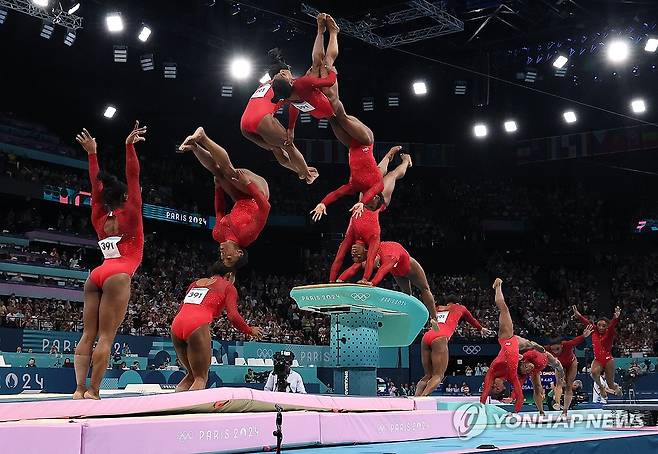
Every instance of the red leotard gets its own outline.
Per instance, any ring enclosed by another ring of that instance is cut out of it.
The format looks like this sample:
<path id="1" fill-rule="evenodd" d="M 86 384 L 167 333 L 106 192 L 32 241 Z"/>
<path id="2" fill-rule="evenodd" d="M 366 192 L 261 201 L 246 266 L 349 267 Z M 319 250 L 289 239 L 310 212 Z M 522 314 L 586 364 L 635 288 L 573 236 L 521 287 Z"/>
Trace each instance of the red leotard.
<path id="1" fill-rule="evenodd" d="M 307 112 L 315 118 L 320 119 L 334 117 L 334 112 L 332 106 L 325 94 L 319 89 L 323 87 L 330 87 L 336 83 L 336 73 L 333 71 L 329 71 L 328 75 L 323 78 L 307 75 L 294 80 L 293 85 L 293 92 L 302 100 L 299 102 L 291 102 L 289 108 L 289 118 L 288 129 L 294 129 L 295 124 L 299 113 L 299 108 Z"/>
<path id="2" fill-rule="evenodd" d="M 454 333 L 459 323 L 462 318 L 472 326 L 478 330 L 482 330 L 482 327 L 478 320 L 474 317 L 466 307 L 460 304 L 449 304 L 447 307 L 448 311 L 437 311 L 438 331 L 428 330 L 423 336 L 422 341 L 425 345 L 430 346 L 434 340 L 440 337 L 447 337 L 448 341 Z"/>
<path id="3" fill-rule="evenodd" d="M 229 240 L 235 242 L 241 247 L 246 247 L 255 241 L 266 224 L 270 208 L 268 200 L 255 183 L 251 182 L 246 187 L 250 194 L 243 194 L 243 198 L 236 200 L 232 210 L 226 215 L 226 202 L 224 192 L 219 184 L 215 184 L 215 201 L 216 223 L 212 232 L 213 238 L 219 243 Z"/>
<path id="4" fill-rule="evenodd" d="M 560 354 L 557 358 L 560 362 L 565 370 L 567 372 L 572 363 L 577 360 L 574 350 L 574 348 L 585 340 L 584 336 L 580 335 L 570 340 L 566 340 L 561 342 L 562 350 Z M 548 345 L 546 348 L 549 349 Z"/>
<path id="5" fill-rule="evenodd" d="M 545 352 L 543 353 L 533 349 L 526 351 L 522 354 L 524 360 L 529 362 L 533 364 L 534 366 L 532 373 L 533 376 L 538 376 L 548 365 L 548 356 Z M 525 374 L 520 377 L 520 382 L 524 383 L 527 377 Z"/>
<path id="6" fill-rule="evenodd" d="M 618 318 L 613 318 L 608 325 L 605 333 L 601 335 L 596 328 L 596 326 L 591 336 L 595 360 L 599 362 L 604 368 L 608 361 L 613 360 L 612 351 L 613 342 L 616 335 L 615 327 L 618 321 Z M 584 325 L 588 326 L 594 323 L 580 314 L 579 318 Z"/>
<path id="7" fill-rule="evenodd" d="M 490 393 L 493 382 L 495 378 L 502 378 L 512 383 L 515 402 L 514 412 L 519 412 L 523 404 L 524 398 L 522 387 L 518 374 L 519 353 L 518 340 L 515 335 L 508 339 L 499 338 L 499 342 L 501 349 L 498 355 L 493 361 L 485 377 L 483 389 L 480 399 L 480 403 L 485 403 Z"/>
<path id="8" fill-rule="evenodd" d="M 216 276 L 210 279 L 203 279 L 192 283 L 188 288 L 185 299 L 172 323 L 171 330 L 174 335 L 184 341 L 198 328 L 205 324 L 209 324 L 221 315 L 222 311 L 226 309 L 227 317 L 234 327 L 246 334 L 252 334 L 252 329 L 244 320 L 237 309 L 237 291 L 233 284 L 222 278 Z"/>
<path id="9" fill-rule="evenodd" d="M 384 187 L 383 178 L 374 158 L 373 151 L 374 145 L 361 145 L 356 142 L 352 142 L 349 149 L 349 156 L 350 178 L 348 183 L 340 187 L 326 196 L 321 202 L 326 206 L 334 202 L 344 196 L 362 192 L 361 202 L 366 203 L 370 202 L 376 195 L 382 192 Z"/>
<path id="10" fill-rule="evenodd" d="M 271 101 L 273 97 L 273 90 L 270 83 L 266 83 L 259 86 L 259 87 L 250 98 L 241 118 L 240 124 L 242 131 L 258 134 L 257 130 L 261 121 L 265 116 L 274 114 L 284 102 L 272 103 Z"/>
<path id="11" fill-rule="evenodd" d="M 373 285 L 378 285 L 389 272 L 394 276 L 404 277 L 407 276 L 410 270 L 410 262 L 411 258 L 409 254 L 399 243 L 393 242 L 381 242 L 377 255 L 380 259 L 380 267 L 372 281 Z M 365 265 L 362 263 L 355 263 L 347 269 L 340 275 L 339 280 L 346 281 L 350 279 Z"/>
<path id="12" fill-rule="evenodd" d="M 121 237 L 116 246 L 120 256 L 115 258 L 106 258 L 101 265 L 90 272 L 89 279 L 101 290 L 106 279 L 116 274 L 125 273 L 132 276 L 141 263 L 143 255 L 144 240 L 143 227 L 141 190 L 139 181 L 140 169 L 139 163 L 133 143 L 126 146 L 126 166 L 125 171 L 127 183 L 128 197 L 123 206 L 111 212 L 106 209 L 101 201 L 102 183 L 97 179 L 99 168 L 96 154 L 88 154 L 89 166 L 89 173 L 92 190 L 92 204 L 91 221 L 100 241 L 112 237 Z M 116 217 L 118 225 L 119 233 L 115 235 L 110 235 L 105 232 L 105 223 L 109 217 Z"/>
<path id="13" fill-rule="evenodd" d="M 381 208 L 374 211 L 365 209 L 359 218 L 351 218 L 344 239 L 339 247 L 336 257 L 331 267 L 330 274 L 330 282 L 335 282 L 337 276 L 346 254 L 356 242 L 364 243 L 368 249 L 366 264 L 364 275 L 364 279 L 368 280 L 372 274 L 374 267 L 375 258 L 379 249 L 381 229 L 379 223 L 379 214 Z"/>

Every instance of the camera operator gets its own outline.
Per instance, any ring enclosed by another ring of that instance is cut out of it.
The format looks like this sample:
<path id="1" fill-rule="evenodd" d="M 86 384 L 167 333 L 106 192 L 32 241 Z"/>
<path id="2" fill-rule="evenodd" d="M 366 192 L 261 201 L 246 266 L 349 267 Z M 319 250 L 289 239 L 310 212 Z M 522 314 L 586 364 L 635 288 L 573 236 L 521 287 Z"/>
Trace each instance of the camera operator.
<path id="1" fill-rule="evenodd" d="M 294 353 L 287 351 L 282 351 L 274 354 L 273 359 L 274 367 L 273 371 L 269 374 L 264 390 L 268 391 L 272 391 L 296 393 L 301 393 L 305 394 L 306 392 L 302 378 L 299 374 L 291 369 L 292 362 L 294 359 Z"/>

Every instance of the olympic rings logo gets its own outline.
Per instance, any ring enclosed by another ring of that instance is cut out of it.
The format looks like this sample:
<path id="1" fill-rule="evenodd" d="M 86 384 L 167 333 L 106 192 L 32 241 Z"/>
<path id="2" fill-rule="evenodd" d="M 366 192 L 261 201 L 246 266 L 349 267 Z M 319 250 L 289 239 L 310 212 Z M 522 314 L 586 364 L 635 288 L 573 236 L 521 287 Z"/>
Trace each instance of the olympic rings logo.
<path id="1" fill-rule="evenodd" d="M 364 293 L 353 293 L 349 296 L 352 296 L 350 297 L 356 301 L 363 302 L 370 298 L 370 294 Z"/>
<path id="2" fill-rule="evenodd" d="M 464 353 L 468 354 L 469 355 L 475 355 L 481 352 L 481 347 L 478 345 L 463 345 L 462 350 L 463 348 Z"/>

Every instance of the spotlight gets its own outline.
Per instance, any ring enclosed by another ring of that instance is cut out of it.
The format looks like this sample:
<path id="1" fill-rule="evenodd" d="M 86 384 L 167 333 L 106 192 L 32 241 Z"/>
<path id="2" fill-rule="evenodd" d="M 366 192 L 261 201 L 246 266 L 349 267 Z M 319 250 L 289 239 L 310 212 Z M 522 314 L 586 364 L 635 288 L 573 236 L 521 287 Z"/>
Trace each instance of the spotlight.
<path id="1" fill-rule="evenodd" d="M 250 25 L 254 24 L 257 20 L 258 19 L 254 16 L 252 16 L 245 22 L 249 25 Z"/>
<path id="2" fill-rule="evenodd" d="M 567 111 L 563 113 L 563 117 L 566 123 L 571 124 L 576 122 L 578 120 L 574 111 Z"/>
<path id="3" fill-rule="evenodd" d="M 142 27 L 138 36 L 138 39 L 142 42 L 146 42 L 149 38 L 151 34 L 151 30 L 148 26 L 144 25 L 142 25 Z"/>
<path id="4" fill-rule="evenodd" d="M 524 77 L 524 81 L 528 83 L 533 83 L 536 81 L 537 75 L 537 70 L 532 68 L 528 68 L 525 73 Z"/>
<path id="5" fill-rule="evenodd" d="M 4 23 L 6 19 L 7 15 L 8 14 L 6 10 L 0 9 L 0 25 Z"/>
<path id="6" fill-rule="evenodd" d="M 511 133 L 516 132 L 518 128 L 517 125 L 517 123 L 513 120 L 509 120 L 504 122 L 504 128 L 506 132 Z"/>
<path id="7" fill-rule="evenodd" d="M 49 0 L 32 0 L 32 3 L 40 7 L 47 7 L 49 3 Z"/>
<path id="8" fill-rule="evenodd" d="M 176 63 L 172 63 L 171 62 L 167 63 L 164 63 L 163 67 L 164 77 L 166 79 L 175 79 L 177 74 L 177 67 Z"/>
<path id="9" fill-rule="evenodd" d="M 259 80 L 260 83 L 263 84 L 267 82 L 271 79 L 268 73 L 265 73 Z"/>
<path id="10" fill-rule="evenodd" d="M 554 60 L 553 65 L 556 68 L 563 68 L 568 61 L 568 58 L 562 55 L 560 55 Z"/>
<path id="11" fill-rule="evenodd" d="M 81 5 L 80 4 L 79 2 L 73 2 L 72 6 L 67 11 L 70 16 L 79 10 Z"/>
<path id="12" fill-rule="evenodd" d="M 658 48 L 658 39 L 654 38 L 649 38 L 645 46 L 645 51 L 650 52 L 655 52 Z"/>
<path id="13" fill-rule="evenodd" d="M 233 3 L 233 4 L 231 7 L 231 15 L 235 16 L 236 15 L 240 13 L 240 5 L 237 3 Z"/>
<path id="14" fill-rule="evenodd" d="M 113 118 L 117 110 L 116 108 L 110 105 L 111 106 L 107 106 L 104 112 L 104 117 L 109 119 Z"/>
<path id="15" fill-rule="evenodd" d="M 67 32 L 65 36 L 64 43 L 64 44 L 68 46 L 72 46 L 76 38 L 76 34 L 75 30 L 71 29 L 67 29 Z"/>
<path id="16" fill-rule="evenodd" d="M 425 95 L 427 92 L 427 87 L 425 83 L 426 82 L 419 81 L 418 82 L 414 82 L 412 86 L 413 88 L 414 94 L 419 95 Z"/>
<path id="17" fill-rule="evenodd" d="M 607 53 L 609 60 L 614 63 L 618 63 L 623 61 L 627 59 L 629 55 L 630 51 L 629 45 L 626 41 L 620 40 L 615 40 L 608 43 Z"/>
<path id="18" fill-rule="evenodd" d="M 473 130 L 475 137 L 480 138 L 486 137 L 488 133 L 486 124 L 476 124 L 473 128 Z"/>
<path id="19" fill-rule="evenodd" d="M 127 46 L 115 45 L 113 47 L 114 62 L 119 63 L 126 63 L 127 61 Z"/>
<path id="20" fill-rule="evenodd" d="M 221 88 L 221 97 L 232 97 L 233 93 L 233 87 L 230 85 L 223 85 Z"/>
<path id="21" fill-rule="evenodd" d="M 633 99 L 631 103 L 631 107 L 633 112 L 636 113 L 644 113 L 646 110 L 646 105 L 644 100 L 642 99 Z"/>
<path id="22" fill-rule="evenodd" d="M 281 25 L 280 23 L 276 23 L 276 24 L 272 26 L 271 31 L 272 33 L 276 33 L 277 32 L 281 29 Z"/>
<path id="23" fill-rule="evenodd" d="M 388 96 L 388 106 L 391 107 L 399 107 L 399 93 L 389 93 Z"/>
<path id="24" fill-rule="evenodd" d="M 123 21 L 120 13 L 116 12 L 115 13 L 111 13 L 106 16 L 106 24 L 108 31 L 114 33 L 121 32 L 124 27 Z"/>
<path id="25" fill-rule="evenodd" d="M 51 38 L 54 31 L 54 25 L 51 23 L 47 22 L 43 22 L 40 34 L 40 36 L 46 39 L 50 39 Z"/>
<path id="26" fill-rule="evenodd" d="M 231 74 L 233 78 L 240 80 L 248 78 L 252 70 L 252 66 L 250 61 L 244 58 L 240 57 L 233 60 L 230 67 Z"/>
<path id="27" fill-rule="evenodd" d="M 362 99 L 362 107 L 363 111 L 374 111 L 374 98 L 370 97 L 366 97 Z"/>
<path id="28" fill-rule="evenodd" d="M 140 57 L 140 64 L 143 71 L 149 71 L 154 69 L 154 59 L 153 54 L 145 54 Z"/>
<path id="29" fill-rule="evenodd" d="M 455 81 L 454 86 L 454 94 L 457 95 L 465 95 L 467 90 L 467 82 L 465 81 Z"/>

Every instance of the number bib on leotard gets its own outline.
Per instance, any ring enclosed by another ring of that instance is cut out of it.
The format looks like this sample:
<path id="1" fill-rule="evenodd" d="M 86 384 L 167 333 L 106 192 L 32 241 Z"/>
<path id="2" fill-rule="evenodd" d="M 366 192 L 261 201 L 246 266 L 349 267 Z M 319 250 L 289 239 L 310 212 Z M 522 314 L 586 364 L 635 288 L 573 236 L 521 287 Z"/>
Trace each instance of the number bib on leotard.
<path id="1" fill-rule="evenodd" d="M 201 304 L 210 289 L 206 288 L 192 288 L 185 297 L 183 302 L 186 304 L 194 304 L 198 305 Z"/>
<path id="2" fill-rule="evenodd" d="M 252 94 L 251 98 L 263 98 L 270 88 L 272 86 L 269 84 L 265 84 L 260 87 Z"/>
<path id="3" fill-rule="evenodd" d="M 307 113 L 312 111 L 315 110 L 315 107 L 309 103 L 305 101 L 306 102 L 296 103 L 290 103 L 301 112 Z"/>
<path id="4" fill-rule="evenodd" d="M 105 259 L 120 258 L 121 254 L 118 248 L 118 242 L 123 238 L 118 236 L 114 236 L 112 237 L 108 237 L 102 240 L 98 241 L 99 246 L 103 255 Z"/>
<path id="5" fill-rule="evenodd" d="M 449 313 L 449 311 L 440 311 L 442 312 L 437 312 L 437 323 L 446 323 Z"/>

